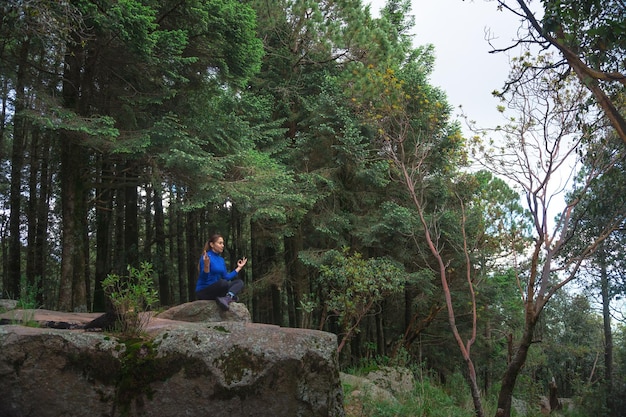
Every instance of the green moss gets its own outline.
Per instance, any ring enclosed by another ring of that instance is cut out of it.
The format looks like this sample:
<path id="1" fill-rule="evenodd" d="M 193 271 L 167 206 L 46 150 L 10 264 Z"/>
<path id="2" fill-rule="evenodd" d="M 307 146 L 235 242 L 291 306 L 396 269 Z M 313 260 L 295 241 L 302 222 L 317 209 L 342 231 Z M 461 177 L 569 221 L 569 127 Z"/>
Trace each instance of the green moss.
<path id="1" fill-rule="evenodd" d="M 182 354 L 157 357 L 158 343 L 146 339 L 136 338 L 120 342 L 112 351 L 120 352 L 119 359 L 114 356 L 111 351 L 103 350 L 82 350 L 67 353 L 65 369 L 81 374 L 86 380 L 93 382 L 97 381 L 104 386 L 113 388 L 112 390 L 98 389 L 99 384 L 93 384 L 103 402 L 112 402 L 119 411 L 119 415 L 124 416 L 131 414 L 133 404 L 140 407 L 146 401 L 150 401 L 155 391 L 153 386 L 154 382 L 165 381 L 183 370 L 187 378 L 200 377 L 208 373 L 206 365 L 202 360 L 188 357 Z M 13 367 L 20 368 L 21 363 L 15 363 Z"/>
<path id="2" fill-rule="evenodd" d="M 217 363 L 217 368 L 224 370 L 224 374 L 225 382 L 229 385 L 235 382 L 241 381 L 245 375 L 252 373 L 253 374 L 259 373 L 264 369 L 265 365 L 262 360 L 259 359 L 258 355 L 253 354 L 250 350 L 235 346 L 231 350 L 215 360 Z"/>
<path id="3" fill-rule="evenodd" d="M 210 326 L 209 325 L 210 329 L 215 330 L 219 332 L 226 333 L 230 333 L 230 330 L 223 326 L 220 325 L 216 326 Z"/>
<path id="4" fill-rule="evenodd" d="M 68 353 L 65 370 L 73 370 L 81 373 L 84 378 L 91 382 L 98 381 L 107 386 L 114 386 L 119 377 L 120 365 L 120 361 L 112 356 L 107 352 L 101 351 L 80 351 L 76 353 Z"/>
<path id="5" fill-rule="evenodd" d="M 140 339 L 132 339 L 125 342 L 126 350 L 122 357 L 120 377 L 116 389 L 116 402 L 121 408 L 122 415 L 126 415 L 129 411 L 133 401 L 138 399 L 141 404 L 144 396 L 151 398 L 153 393 L 151 383 L 156 380 L 159 372 L 155 363 L 154 364 L 156 354 L 151 343 Z"/>
<path id="6" fill-rule="evenodd" d="M 116 404 L 120 406 L 121 415 L 128 415 L 133 401 L 140 406 L 146 399 L 151 400 L 154 393 L 152 383 L 160 381 L 165 381 L 181 371 L 184 367 L 186 377 L 200 376 L 206 374 L 207 370 L 205 365 L 202 361 L 181 355 L 172 355 L 164 357 L 157 357 L 157 350 L 158 344 L 150 340 L 132 339 L 125 342 L 126 350 L 121 361 L 121 370 L 116 389 Z"/>

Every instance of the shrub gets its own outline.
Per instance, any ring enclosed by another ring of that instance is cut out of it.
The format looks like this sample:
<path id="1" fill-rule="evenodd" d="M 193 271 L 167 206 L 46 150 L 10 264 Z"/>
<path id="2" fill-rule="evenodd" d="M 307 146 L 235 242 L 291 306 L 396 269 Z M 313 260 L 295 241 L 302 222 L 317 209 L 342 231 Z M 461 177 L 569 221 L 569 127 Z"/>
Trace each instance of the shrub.
<path id="1" fill-rule="evenodd" d="M 138 269 L 128 265 L 128 276 L 120 276 L 116 274 L 109 274 L 102 282 L 103 290 L 113 305 L 118 321 L 119 330 L 123 333 L 129 336 L 137 336 L 144 330 L 150 318 L 149 314 L 145 313 L 158 301 L 158 294 L 155 288 L 151 277 L 152 271 L 152 265 L 144 261 Z"/>
<path id="2" fill-rule="evenodd" d="M 16 308 L 21 309 L 35 309 L 39 307 L 37 299 L 41 294 L 41 290 L 39 286 L 41 279 L 40 277 L 36 277 L 34 283 L 30 284 L 24 275 L 20 278 L 20 292 Z"/>

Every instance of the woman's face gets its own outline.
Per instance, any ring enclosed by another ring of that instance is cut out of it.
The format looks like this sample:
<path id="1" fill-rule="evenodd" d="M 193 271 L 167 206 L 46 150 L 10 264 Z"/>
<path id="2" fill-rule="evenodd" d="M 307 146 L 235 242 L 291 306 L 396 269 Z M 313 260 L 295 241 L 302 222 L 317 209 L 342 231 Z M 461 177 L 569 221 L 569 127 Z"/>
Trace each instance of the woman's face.
<path id="1" fill-rule="evenodd" d="M 214 242 L 210 242 L 209 244 L 211 248 L 215 253 L 220 254 L 223 252 L 224 248 L 224 238 L 220 237 Z"/>

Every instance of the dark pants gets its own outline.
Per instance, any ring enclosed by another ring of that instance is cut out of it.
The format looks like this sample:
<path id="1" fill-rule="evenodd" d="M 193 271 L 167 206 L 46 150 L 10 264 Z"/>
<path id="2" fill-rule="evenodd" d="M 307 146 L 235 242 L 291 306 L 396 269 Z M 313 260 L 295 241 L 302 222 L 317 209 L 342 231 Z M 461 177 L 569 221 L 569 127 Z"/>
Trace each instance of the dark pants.
<path id="1" fill-rule="evenodd" d="M 196 300 L 213 300 L 219 297 L 224 297 L 229 291 L 236 296 L 243 288 L 244 284 L 241 279 L 234 279 L 229 281 L 224 279 L 220 279 L 220 280 L 201 290 L 196 292 Z"/>

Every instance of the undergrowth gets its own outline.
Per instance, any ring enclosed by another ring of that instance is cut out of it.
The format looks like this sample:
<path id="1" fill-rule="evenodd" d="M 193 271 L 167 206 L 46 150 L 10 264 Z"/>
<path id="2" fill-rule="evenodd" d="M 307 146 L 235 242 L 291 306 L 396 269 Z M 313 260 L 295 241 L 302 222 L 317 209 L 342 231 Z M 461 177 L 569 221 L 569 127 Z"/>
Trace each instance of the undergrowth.
<path id="1" fill-rule="evenodd" d="M 120 332 L 128 336 L 139 336 L 145 328 L 150 318 L 146 312 L 150 310 L 158 301 L 158 293 L 154 287 L 152 279 L 152 265 L 147 262 L 143 262 L 140 269 L 128 265 L 128 276 L 122 276 L 115 274 L 109 274 L 102 282 L 103 290 L 113 305 L 118 318 L 117 329 Z"/>
<path id="2" fill-rule="evenodd" d="M 346 411 L 346 417 L 471 417 L 475 415 L 469 394 L 469 389 L 464 391 L 464 387 L 459 386 L 452 390 L 438 383 L 429 375 L 421 370 L 413 369 L 413 373 L 416 378 L 414 388 L 409 392 L 395 396 L 395 400 L 385 401 L 377 399 L 365 392 L 358 392 L 357 388 L 344 384 L 344 407 Z M 364 375 L 376 368 L 370 363 L 363 369 L 351 369 L 350 371 L 357 375 Z M 462 380 L 462 375 L 458 377 Z"/>
<path id="3" fill-rule="evenodd" d="M 376 395 L 366 388 L 343 383 L 344 399 L 344 408 L 346 417 L 470 417 L 476 416 L 469 387 L 461 371 L 456 372 L 446 377 L 445 383 L 442 383 L 439 377 L 422 365 L 411 364 L 407 360 L 392 361 L 387 358 L 377 358 L 364 361 L 358 366 L 345 369 L 344 372 L 351 375 L 365 378 L 368 373 L 378 370 L 385 366 L 409 369 L 413 375 L 415 382 L 413 388 L 404 394 L 395 395 L 391 400 L 382 400 L 380 395 Z M 535 400 L 517 401 L 518 406 L 524 410 L 519 412 L 515 407 L 511 411 L 512 417 L 539 417 L 543 416 L 538 404 L 538 395 Z M 498 387 L 494 385 L 487 393 L 483 393 L 482 405 L 485 416 L 492 416 L 496 414 L 497 405 Z M 564 409 L 549 414 L 557 417 L 581 417 L 586 414 L 580 409 Z M 520 386 L 520 391 L 526 391 L 528 387 Z M 524 392 L 519 392 L 519 397 L 525 397 Z"/>

